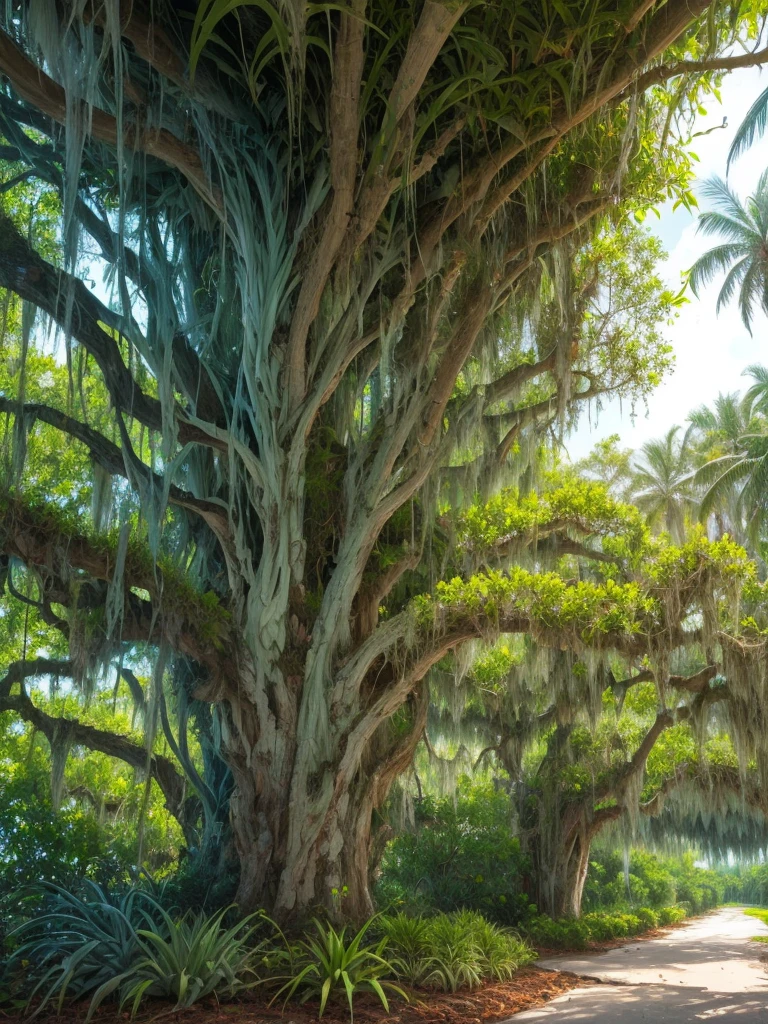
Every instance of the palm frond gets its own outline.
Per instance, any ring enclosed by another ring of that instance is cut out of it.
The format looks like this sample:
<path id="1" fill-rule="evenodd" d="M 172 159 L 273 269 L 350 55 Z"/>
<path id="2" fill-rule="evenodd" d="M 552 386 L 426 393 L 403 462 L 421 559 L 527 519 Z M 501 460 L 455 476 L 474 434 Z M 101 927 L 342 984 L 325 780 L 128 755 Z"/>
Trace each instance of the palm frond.
<path id="1" fill-rule="evenodd" d="M 726 216 L 748 228 L 752 226 L 746 210 L 737 193 L 719 176 L 711 176 L 702 186 L 702 195 L 711 201 L 724 212 Z"/>
<path id="2" fill-rule="evenodd" d="M 766 88 L 754 102 L 745 116 L 735 135 L 729 151 L 727 159 L 726 172 L 730 169 L 730 164 L 752 145 L 756 137 L 760 137 L 764 134 L 768 118 L 768 88 Z"/>
<path id="3" fill-rule="evenodd" d="M 695 295 L 699 297 L 700 288 L 708 284 L 717 274 L 728 270 L 734 260 L 738 259 L 743 255 L 733 243 L 727 243 L 717 246 L 704 253 L 692 266 L 688 272 L 688 280 Z"/>

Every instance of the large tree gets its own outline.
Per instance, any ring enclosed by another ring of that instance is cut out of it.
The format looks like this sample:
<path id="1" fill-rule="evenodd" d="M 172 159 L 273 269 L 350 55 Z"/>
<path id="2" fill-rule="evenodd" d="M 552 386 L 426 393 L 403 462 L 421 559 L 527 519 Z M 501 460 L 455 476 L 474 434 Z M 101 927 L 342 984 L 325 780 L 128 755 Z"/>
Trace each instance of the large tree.
<path id="1" fill-rule="evenodd" d="M 687 195 L 690 168 L 672 123 L 689 112 L 720 71 L 767 62 L 768 50 L 718 57 L 742 32 L 741 5 L 688 0 L 546 4 L 533 2 L 305 5 L 229 3 L 126 5 L 25 0 L 5 7 L 0 38 L 0 155 L 10 164 L 4 190 L 34 181 L 61 204 L 61 233 L 43 246 L 33 210 L 1 213 L 0 285 L 23 301 L 21 372 L 4 405 L 17 426 L 0 527 L 10 587 L 17 562 L 35 575 L 34 612 L 67 638 L 75 681 L 141 643 L 158 651 L 150 704 L 162 718 L 161 681 L 172 670 L 181 736 L 175 742 L 212 837 L 230 828 L 240 867 L 239 902 L 268 904 L 281 916 L 302 913 L 345 882 L 352 914 L 368 910 L 367 865 L 373 815 L 422 734 L 427 672 L 448 650 L 481 633 L 498 613 L 508 631 L 534 629 L 538 612 L 516 596 L 517 576 L 489 577 L 498 604 L 481 615 L 458 586 L 442 597 L 440 613 L 407 602 L 435 578 L 423 555 L 451 542 L 431 529 L 441 479 L 450 479 L 458 496 L 515 464 L 533 427 L 566 422 L 570 410 L 609 392 L 636 396 L 659 375 L 655 358 L 619 329 L 588 331 L 599 281 L 579 274 L 596 219 Z M 24 437 L 37 421 L 83 444 L 95 466 L 100 496 L 109 482 L 121 505 L 119 536 L 104 537 L 102 501 L 94 524 L 63 509 L 71 495 L 37 493 L 23 474 Z M 67 404 L 27 400 L 24 364 L 35 310 L 63 335 L 73 376 Z M 213 788 L 184 753 L 191 705 L 212 763 L 223 765 L 229 782 Z M 22 681 L 36 670 L 24 660 L 5 679 L 4 699 L 31 715 Z M 648 626 L 642 610 L 626 619 L 620 600 L 615 626 L 605 625 L 607 647 Z M 93 411 L 82 383 L 96 366 L 112 409 Z M 568 637 L 593 629 L 597 606 L 589 604 Z M 77 739 L 132 758 L 106 737 L 80 733 Z M 183 820 L 162 763 L 149 765 Z M 107 291 L 88 284 L 105 267 Z"/>
<path id="2" fill-rule="evenodd" d="M 508 638 L 477 656 L 467 677 L 450 670 L 434 679 L 435 704 L 446 713 L 434 715 L 428 746 L 432 753 L 467 737 L 484 746 L 478 757 L 504 769 L 513 796 L 523 845 L 532 860 L 538 907 L 552 915 L 579 914 L 592 840 L 608 825 L 621 819 L 632 827 L 638 814 L 658 815 L 671 791 L 687 786 L 689 818 L 705 806 L 716 817 L 714 782 L 703 746 L 727 724 L 740 751 L 743 776 L 734 771 L 727 781 L 744 799 L 745 822 L 752 805 L 761 813 L 754 789 L 754 773 L 746 786 L 749 762 L 762 747 L 762 704 L 748 678 L 765 655 L 756 616 L 763 622 L 765 595 L 754 565 L 728 536 L 713 543 L 696 531 L 680 548 L 652 537 L 638 511 L 609 497 L 601 485 L 572 482 L 543 496 L 522 501 L 506 489 L 489 502 L 469 508 L 457 525 L 468 566 L 484 566 L 482 574 L 438 585 L 443 615 L 452 615 L 455 604 L 481 615 L 495 608 L 501 631 L 512 618 L 505 609 L 510 596 L 529 611 L 524 640 Z M 682 728 L 687 739 L 677 757 L 667 738 Z M 492 567 L 508 563 L 511 551 L 518 567 L 501 576 Z M 519 564 L 527 558 L 540 568 L 535 575 Z M 561 572 L 542 572 L 548 560 Z M 570 573 L 580 582 L 564 583 Z"/>

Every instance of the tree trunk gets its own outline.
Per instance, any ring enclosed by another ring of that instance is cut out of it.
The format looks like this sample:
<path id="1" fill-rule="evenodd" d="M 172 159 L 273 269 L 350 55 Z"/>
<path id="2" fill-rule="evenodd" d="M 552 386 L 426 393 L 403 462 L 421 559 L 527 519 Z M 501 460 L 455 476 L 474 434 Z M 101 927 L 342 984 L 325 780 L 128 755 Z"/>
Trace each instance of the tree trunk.
<path id="1" fill-rule="evenodd" d="M 256 722 L 252 707 L 241 705 L 233 715 L 224 753 L 232 770 L 236 785 L 230 802 L 230 821 L 241 866 L 237 902 L 244 911 L 265 907 L 284 923 L 301 922 L 321 907 L 333 916 L 362 921 L 373 914 L 369 867 L 373 845 L 372 824 L 376 810 L 382 805 L 395 778 L 408 766 L 424 727 L 428 702 L 428 688 L 422 685 L 415 694 L 408 694 L 403 702 L 410 711 L 409 729 L 395 731 L 384 715 L 369 740 L 364 732 L 358 735 L 344 721 L 330 733 L 331 755 L 308 774 L 307 765 L 312 763 L 312 734 L 296 726 L 286 742 L 286 726 L 279 732 L 284 739 L 279 757 L 265 746 L 261 735 L 249 744 L 245 738 Z M 362 706 L 353 716 L 356 721 L 363 717 Z"/>
<path id="2" fill-rule="evenodd" d="M 597 830 L 588 819 L 588 807 L 567 805 L 560 812 L 554 807 L 540 808 L 538 826 L 531 850 L 536 877 L 537 895 L 537 904 L 540 911 L 554 918 L 580 916 L 583 892 L 588 871 L 591 842 Z"/>

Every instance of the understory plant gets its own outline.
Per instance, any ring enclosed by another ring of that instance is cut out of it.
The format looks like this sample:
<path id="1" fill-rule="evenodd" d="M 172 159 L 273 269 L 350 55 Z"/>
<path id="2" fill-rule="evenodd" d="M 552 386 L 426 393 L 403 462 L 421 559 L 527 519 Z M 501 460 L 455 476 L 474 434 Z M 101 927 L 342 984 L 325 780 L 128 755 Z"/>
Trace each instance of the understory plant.
<path id="1" fill-rule="evenodd" d="M 546 915 L 538 915 L 526 925 L 525 933 L 534 944 L 542 948 L 565 949 L 583 949 L 591 942 L 602 942 L 637 935 L 654 928 L 680 922 L 687 916 L 685 908 L 676 905 L 659 909 L 641 908 L 629 913 L 622 910 L 589 912 L 579 919 L 569 918 L 554 920 Z"/>
<path id="2" fill-rule="evenodd" d="M 443 914 L 430 918 L 410 917 L 404 913 L 382 917 L 380 926 L 388 942 L 388 948 L 394 956 L 393 963 L 404 981 L 428 988 L 453 992 L 461 988 L 476 988 L 485 981 L 501 981 L 510 979 L 518 969 L 535 960 L 535 952 L 519 936 L 490 922 L 479 913 L 466 910 L 447 915 Z"/>
<path id="3" fill-rule="evenodd" d="M 370 992 L 376 995 L 387 1012 L 389 1008 L 387 991 L 407 999 L 404 991 L 391 981 L 397 974 L 397 966 L 383 956 L 388 942 L 385 936 L 374 944 L 364 944 L 365 937 L 376 918 L 371 918 L 350 939 L 345 926 L 338 931 L 330 924 L 314 919 L 315 936 L 302 940 L 291 949 L 291 974 L 276 994 L 275 1000 L 283 996 L 286 1002 L 297 995 L 302 1003 L 314 998 L 319 1000 L 319 1016 L 323 1015 L 329 1000 L 338 994 L 346 999 L 352 1020 L 354 997 L 361 992 Z"/>
<path id="4" fill-rule="evenodd" d="M 66 1001 L 91 997 L 86 1021 L 107 998 L 115 997 L 135 1014 L 146 997 L 171 998 L 177 1007 L 187 1007 L 208 995 L 231 996 L 256 983 L 269 946 L 267 940 L 255 944 L 251 939 L 264 915 L 252 914 L 228 928 L 224 922 L 230 906 L 212 916 L 187 914 L 176 920 L 151 894 L 136 886 L 115 897 L 93 882 L 85 880 L 75 893 L 48 882 L 25 891 L 18 902 L 26 919 L 9 933 L 9 941 L 16 944 L 8 960 L 8 976 L 19 987 L 34 1017 L 53 1002 L 60 1014 Z"/>
<path id="5" fill-rule="evenodd" d="M 71 892 L 53 883 L 41 883 L 22 892 L 21 904 L 27 918 L 9 933 L 9 940 L 17 944 L 8 961 L 8 971 L 11 976 L 29 967 L 27 975 L 29 1005 L 37 1003 L 34 1013 L 39 1013 L 54 999 L 59 1013 L 66 998 L 79 999 L 99 990 L 127 972 L 137 960 L 140 948 L 139 927 L 160 917 L 162 910 L 155 900 L 141 889 L 133 888 L 116 898 L 90 880 L 84 880 L 76 892 Z"/>
<path id="6" fill-rule="evenodd" d="M 204 914 L 186 915 L 176 922 L 166 911 L 161 909 L 162 926 L 156 930 L 139 929 L 140 955 L 124 975 L 115 977 L 110 984 L 103 986 L 94 996 L 89 1013 L 89 1017 L 101 1000 L 115 991 L 119 992 L 122 1007 L 130 1005 L 133 1018 L 146 995 L 173 1000 L 175 1008 L 188 1007 L 209 995 L 231 997 L 259 983 L 256 966 L 266 950 L 266 940 L 254 945 L 251 940 L 264 916 L 255 912 L 227 929 L 224 919 L 231 906 L 210 917 Z"/>

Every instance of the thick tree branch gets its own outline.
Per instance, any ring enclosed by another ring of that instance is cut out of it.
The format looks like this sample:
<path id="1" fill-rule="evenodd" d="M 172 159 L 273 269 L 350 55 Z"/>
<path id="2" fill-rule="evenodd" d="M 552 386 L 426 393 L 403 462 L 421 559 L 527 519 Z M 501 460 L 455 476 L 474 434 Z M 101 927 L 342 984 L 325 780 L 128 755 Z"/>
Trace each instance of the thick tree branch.
<path id="1" fill-rule="evenodd" d="M 106 599 L 106 586 L 115 576 L 116 555 L 111 547 L 62 526 L 56 508 L 49 514 L 38 507 L 28 507 L 19 499 L 5 498 L 0 525 L 0 551 L 36 568 L 43 583 L 43 600 L 67 606 L 71 603 L 73 571 L 84 573 L 91 582 L 93 610 L 103 610 Z M 159 643 L 162 638 L 174 649 L 203 665 L 215 679 L 225 676 L 236 678 L 236 671 L 232 663 L 236 646 L 235 638 L 227 635 L 206 639 L 201 633 L 200 623 L 211 617 L 203 602 L 199 607 L 185 598 L 184 607 L 175 607 L 171 596 L 175 581 L 165 578 L 159 567 L 153 567 L 151 558 L 128 560 L 125 570 L 125 611 L 120 633 L 120 640 Z M 81 584 L 79 601 L 88 601 L 88 588 Z M 132 589 L 149 592 L 150 601 L 138 596 Z M 226 634 L 229 628 L 223 621 L 220 628 Z"/>
<path id="2" fill-rule="evenodd" d="M 43 676 L 61 678 L 68 678 L 71 674 L 71 666 L 69 661 L 45 658 L 41 658 L 26 660 L 20 660 L 10 663 L 7 668 L 5 676 L 0 681 L 0 699 L 5 699 L 10 696 L 11 689 L 16 684 L 22 684 L 27 678 L 35 678 Z"/>
<path id="3" fill-rule="evenodd" d="M 460 216 L 479 203 L 483 202 L 483 217 L 486 224 L 500 206 L 538 167 L 545 156 L 552 152 L 559 141 L 603 107 L 619 96 L 635 79 L 638 71 L 674 43 L 687 27 L 707 9 L 710 0 L 668 0 L 649 23 L 642 42 L 635 48 L 628 50 L 623 58 L 616 64 L 612 75 L 596 87 L 586 90 L 585 98 L 575 109 L 556 114 L 549 125 L 536 131 L 523 143 L 514 137 L 482 160 L 462 178 L 460 193 L 456 193 L 425 227 L 420 236 L 418 249 L 421 260 L 421 269 L 416 276 L 421 281 L 431 268 L 433 257 L 441 238 Z M 490 191 L 494 179 L 517 157 L 539 144 L 542 148 L 528 159 L 523 167 Z"/>
<path id="4" fill-rule="evenodd" d="M 322 233 L 305 273 L 292 319 L 286 355 L 287 411 L 289 418 L 304 398 L 306 387 L 305 378 L 306 346 L 310 328 L 319 310 L 320 300 L 348 227 L 354 204 L 354 193 L 358 159 L 360 85 L 364 67 L 364 42 L 366 0 L 352 0 L 349 12 L 343 12 L 334 53 L 334 70 L 330 101 L 330 179 L 333 197 L 326 206 Z"/>
<path id="5" fill-rule="evenodd" d="M 547 356 L 536 362 L 521 364 L 501 376 L 485 388 L 486 405 L 491 406 L 500 401 L 505 401 L 512 397 L 521 386 L 543 373 L 555 371 L 557 355 L 557 348 L 553 348 Z"/>
<path id="6" fill-rule="evenodd" d="M 657 0 L 640 0 L 637 6 L 625 23 L 625 30 L 627 34 L 631 33 L 654 6 Z"/>
<path id="7" fill-rule="evenodd" d="M 51 407 L 36 403 L 27 403 L 21 406 L 17 402 L 0 395 L 0 413 L 24 416 L 26 420 L 36 419 L 48 424 L 85 444 L 92 459 L 110 473 L 130 480 L 123 451 L 114 443 L 94 429 Z M 227 511 L 217 502 L 197 497 L 171 483 L 168 492 L 168 498 L 171 503 L 200 517 L 210 528 L 220 542 L 228 557 L 234 557 L 233 543 Z M 132 470 L 143 479 L 152 482 L 162 492 L 164 479 L 130 452 Z"/>
<path id="8" fill-rule="evenodd" d="M 479 278 L 470 287 L 457 323 L 436 370 L 433 382 L 426 397 L 425 405 L 426 411 L 419 439 L 419 445 L 429 446 L 436 435 L 452 393 L 457 377 L 469 356 L 484 325 L 493 300 L 493 287 Z"/>
<path id="9" fill-rule="evenodd" d="M 221 214 L 221 199 L 211 187 L 198 152 L 165 129 L 132 125 L 125 129 L 121 137 L 116 118 L 96 107 L 90 109 L 87 121 L 92 137 L 114 148 L 124 145 L 128 149 L 138 150 L 181 172 L 201 196 L 217 213 Z M 14 89 L 23 100 L 61 125 L 66 126 L 67 116 L 67 97 L 64 89 L 27 58 L 6 33 L 0 30 L 0 72 L 9 79 Z"/>
<path id="10" fill-rule="evenodd" d="M 724 72 L 738 69 L 765 65 L 768 61 L 768 47 L 759 50 L 730 57 L 720 57 L 696 61 L 681 61 L 660 64 L 650 69 L 638 78 L 631 86 L 631 90 L 641 93 L 652 87 L 684 74 L 694 75 L 720 71 Z"/>
<path id="11" fill-rule="evenodd" d="M 46 663 L 43 658 L 33 662 L 18 662 L 9 666 L 6 676 L 0 683 L 0 712 L 10 711 L 44 734 L 51 743 L 64 734 L 72 745 L 85 747 L 118 759 L 140 771 L 148 770 L 163 792 L 168 811 L 183 824 L 183 806 L 186 793 L 185 779 L 168 758 L 155 754 L 149 756 L 145 747 L 122 735 L 109 732 L 84 724 L 75 719 L 55 717 L 38 708 L 25 692 L 10 695 L 10 685 L 6 687 L 9 677 L 27 678 L 44 675 L 71 675 L 71 667 L 68 662 Z"/>
<path id="12" fill-rule="evenodd" d="M 104 327 L 115 317 L 87 288 L 81 280 L 55 267 L 40 257 L 20 234 L 7 214 L 0 210 L 0 284 L 34 305 L 53 319 L 63 331 L 70 332 L 94 358 L 100 370 L 112 402 L 115 407 L 157 431 L 163 431 L 163 420 L 160 402 L 142 391 L 127 368 L 114 338 Z M 199 443 L 213 447 L 225 448 L 224 443 L 217 441 L 204 431 L 180 419 L 179 426 L 179 440 L 183 443 Z"/>
<path id="13" fill-rule="evenodd" d="M 467 6 L 466 1 L 449 5 L 431 0 L 425 0 L 416 28 L 410 36 L 407 49 L 387 102 L 386 121 L 397 125 L 406 111 L 416 99 L 441 49 Z"/>

